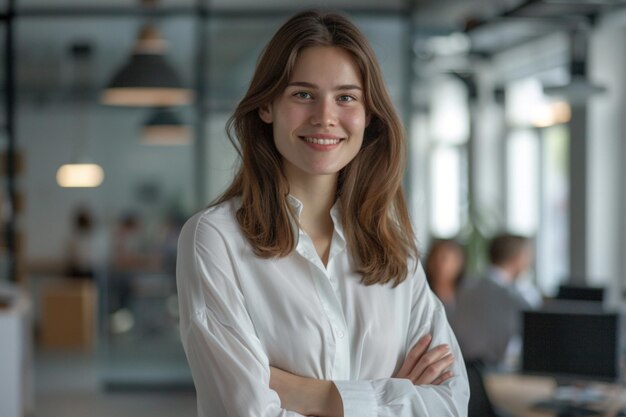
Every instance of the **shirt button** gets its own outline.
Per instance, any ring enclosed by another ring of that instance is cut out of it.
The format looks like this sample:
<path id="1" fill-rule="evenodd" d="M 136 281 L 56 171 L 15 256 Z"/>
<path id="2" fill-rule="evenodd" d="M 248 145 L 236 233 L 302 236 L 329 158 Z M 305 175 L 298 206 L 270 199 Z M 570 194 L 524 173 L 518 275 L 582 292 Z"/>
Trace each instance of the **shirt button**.
<path id="1" fill-rule="evenodd" d="M 338 338 L 343 338 L 345 335 L 344 331 L 340 329 L 336 326 L 333 326 L 333 330 L 334 329 L 336 334 Z"/>

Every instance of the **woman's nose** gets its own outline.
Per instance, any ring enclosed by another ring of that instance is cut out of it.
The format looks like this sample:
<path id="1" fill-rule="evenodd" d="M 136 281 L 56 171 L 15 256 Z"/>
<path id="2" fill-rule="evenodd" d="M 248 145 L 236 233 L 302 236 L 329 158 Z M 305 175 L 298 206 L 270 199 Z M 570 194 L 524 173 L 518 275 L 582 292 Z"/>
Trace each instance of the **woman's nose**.
<path id="1" fill-rule="evenodd" d="M 324 99 L 317 102 L 314 107 L 311 116 L 311 123 L 316 126 L 334 126 L 337 122 L 337 116 L 336 111 L 335 104 L 332 100 L 328 99 Z"/>

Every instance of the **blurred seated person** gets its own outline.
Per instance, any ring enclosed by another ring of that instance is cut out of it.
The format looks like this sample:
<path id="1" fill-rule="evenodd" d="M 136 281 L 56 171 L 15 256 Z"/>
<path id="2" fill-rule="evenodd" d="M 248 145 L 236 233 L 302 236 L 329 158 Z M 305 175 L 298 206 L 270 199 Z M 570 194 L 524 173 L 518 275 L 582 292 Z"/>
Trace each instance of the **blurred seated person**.
<path id="1" fill-rule="evenodd" d="M 119 219 L 112 236 L 111 259 L 111 272 L 109 284 L 111 293 L 109 298 L 111 311 L 128 308 L 133 297 L 132 290 L 132 282 L 135 276 L 145 273 L 160 272 L 161 268 L 161 258 L 159 253 L 149 247 L 142 221 L 136 213 L 125 213 Z"/>
<path id="2" fill-rule="evenodd" d="M 464 273 L 465 261 L 465 255 L 463 249 L 459 243 L 454 240 L 448 239 L 438 239 L 433 241 L 425 261 L 425 270 L 427 279 L 431 289 L 444 305 L 448 317 L 454 308 L 456 303 L 456 295 Z"/>
<path id="3" fill-rule="evenodd" d="M 119 271 L 140 271 L 146 269 L 149 262 L 146 257 L 143 242 L 143 235 L 142 224 L 138 216 L 133 213 L 126 213 L 119 220 L 113 235 L 113 257 L 112 261 L 114 270 Z"/>
<path id="4" fill-rule="evenodd" d="M 176 264 L 178 240 L 181 230 L 188 216 L 185 216 L 178 213 L 170 213 L 166 218 L 159 241 L 160 252 L 162 267 L 163 271 L 169 274 L 174 278 L 176 273 Z"/>
<path id="5" fill-rule="evenodd" d="M 138 214 L 133 212 L 129 212 L 122 215 L 117 222 L 112 237 L 112 266 L 115 271 L 132 272 L 162 272 L 163 262 L 161 250 L 161 237 L 150 232 Z"/>
<path id="6" fill-rule="evenodd" d="M 531 267 L 533 256 L 532 244 L 528 238 L 510 234 L 502 234 L 493 238 L 489 246 L 489 254 L 490 266 L 483 277 L 474 279 L 466 284 L 458 293 L 456 307 L 449 320 L 458 340 L 465 359 L 469 361 L 478 360 L 489 366 L 501 366 L 508 357 L 519 352 L 521 311 L 538 307 L 535 296 L 532 300 L 526 297 L 514 283 Z"/>
<path id="7" fill-rule="evenodd" d="M 72 223 L 72 230 L 68 246 L 67 273 L 68 277 L 77 278 L 92 279 L 95 274 L 95 268 L 97 253 L 94 228 L 94 222 L 90 212 L 87 208 L 81 207 L 76 210 L 73 216 Z"/>

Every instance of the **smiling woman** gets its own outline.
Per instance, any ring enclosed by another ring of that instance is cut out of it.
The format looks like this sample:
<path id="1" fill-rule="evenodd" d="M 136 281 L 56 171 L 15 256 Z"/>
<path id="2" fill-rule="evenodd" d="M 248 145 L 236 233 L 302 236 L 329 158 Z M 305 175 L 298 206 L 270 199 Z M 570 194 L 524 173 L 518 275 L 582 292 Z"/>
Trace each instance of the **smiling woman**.
<path id="1" fill-rule="evenodd" d="M 304 184 L 295 184 L 312 180 L 308 176 L 323 175 L 330 175 L 329 181 L 336 182 L 336 176 L 356 155 L 361 147 L 367 121 L 366 110 L 362 98 L 362 83 L 358 68 L 351 55 L 342 48 L 319 46 L 304 49 L 298 56 L 287 89 L 272 102 L 262 106 L 259 113 L 262 120 L 273 126 L 274 143 L 284 160 L 284 172 L 291 187 L 304 188 Z"/>
<path id="2" fill-rule="evenodd" d="M 385 88 L 375 56 L 361 32 L 345 17 L 332 13 L 306 12 L 294 16 L 280 28 L 261 55 L 249 89 L 229 122 L 231 137 L 240 153 L 241 164 L 234 181 L 216 203 L 189 219 L 180 236 L 177 269 L 182 340 L 197 387 L 199 417 L 254 416 L 270 417 L 321 416 L 466 416 L 469 389 L 461 354 L 440 302 L 430 293 L 418 256 L 414 237 L 401 186 L 406 154 L 403 130 Z"/>

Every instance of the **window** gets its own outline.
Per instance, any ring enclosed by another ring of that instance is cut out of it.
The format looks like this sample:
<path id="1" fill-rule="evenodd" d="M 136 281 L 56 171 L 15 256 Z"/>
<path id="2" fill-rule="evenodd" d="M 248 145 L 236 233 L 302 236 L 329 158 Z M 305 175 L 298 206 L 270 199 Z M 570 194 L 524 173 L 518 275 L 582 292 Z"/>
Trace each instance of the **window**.
<path id="1" fill-rule="evenodd" d="M 564 123 L 570 119 L 570 109 L 566 103 L 550 100 L 543 94 L 539 79 L 529 78 L 511 84 L 507 90 L 506 116 L 510 129 L 506 143 L 506 227 L 512 232 L 535 237 L 536 255 L 536 282 L 544 294 L 554 294 L 558 285 L 568 274 L 568 217 L 569 213 L 568 192 L 569 188 L 568 169 L 569 135 Z"/>
<path id="2" fill-rule="evenodd" d="M 458 234 L 465 219 L 467 207 L 466 200 L 467 178 L 466 159 L 466 145 L 469 138 L 469 116 L 468 99 L 466 87 L 459 80 L 449 77 L 441 77 L 433 82 L 430 104 L 431 109 L 429 130 L 430 142 L 430 231 L 434 236 L 443 237 L 452 237 Z"/>
<path id="3" fill-rule="evenodd" d="M 507 229 L 512 232 L 529 236 L 533 236 L 537 230 L 539 219 L 538 207 L 539 191 L 539 162 L 538 133 L 531 129 L 512 131 L 507 142 L 506 174 L 507 182 Z"/>

